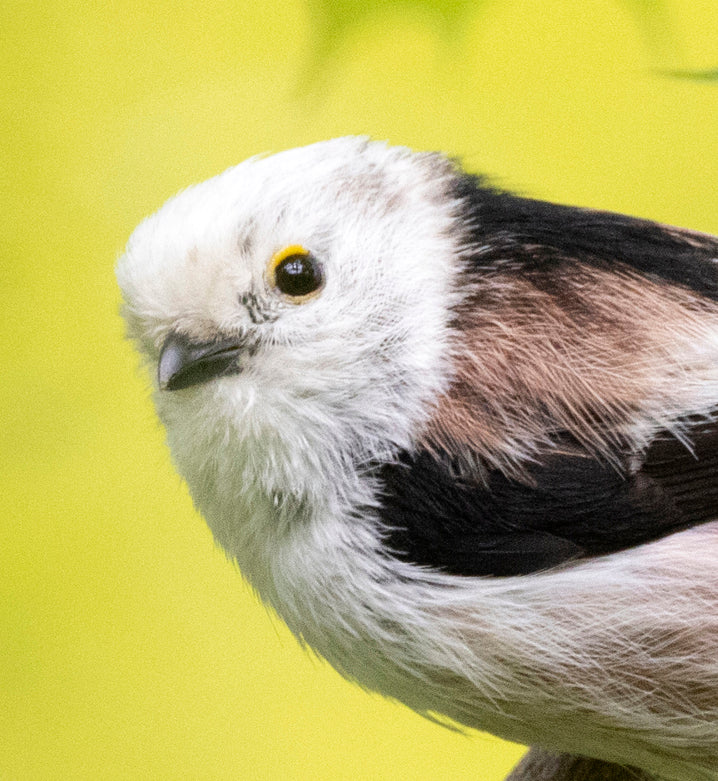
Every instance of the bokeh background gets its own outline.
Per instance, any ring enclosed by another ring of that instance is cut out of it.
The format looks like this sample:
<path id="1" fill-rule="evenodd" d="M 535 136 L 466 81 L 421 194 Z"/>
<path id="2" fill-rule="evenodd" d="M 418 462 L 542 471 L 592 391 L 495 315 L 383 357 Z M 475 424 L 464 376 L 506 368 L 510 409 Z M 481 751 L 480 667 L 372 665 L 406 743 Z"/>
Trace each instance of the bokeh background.
<path id="1" fill-rule="evenodd" d="M 148 382 L 123 338 L 112 266 L 135 224 L 177 190 L 258 152 L 276 150 L 342 134 L 366 134 L 423 149 L 442 149 L 504 185 L 541 198 L 619 210 L 718 234 L 718 4 L 713 1 L 568 0 L 462 1 L 295 0 L 56 2 L 5 0 L 0 11 L 1 143 L 0 266 L 2 337 L 0 341 L 0 779 L 462 779 L 501 780 L 524 750 L 482 734 L 454 735 L 397 705 L 360 691 L 300 649 L 284 627 L 264 611 L 220 552 L 173 471 L 148 399 Z"/>

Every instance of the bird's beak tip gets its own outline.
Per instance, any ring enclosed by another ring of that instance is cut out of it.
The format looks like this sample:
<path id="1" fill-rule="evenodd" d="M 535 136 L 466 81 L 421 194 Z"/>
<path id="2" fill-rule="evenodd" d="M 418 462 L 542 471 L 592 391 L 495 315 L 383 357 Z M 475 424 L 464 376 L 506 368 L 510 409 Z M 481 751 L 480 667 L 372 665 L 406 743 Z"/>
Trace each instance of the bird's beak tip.
<path id="1" fill-rule="evenodd" d="M 236 373 L 240 370 L 239 360 L 243 347 L 242 339 L 237 338 L 221 339 L 204 342 L 193 342 L 187 336 L 173 331 L 165 340 L 161 349 L 158 362 L 157 381 L 159 389 L 163 391 L 173 391 L 204 383 L 217 377 Z"/>

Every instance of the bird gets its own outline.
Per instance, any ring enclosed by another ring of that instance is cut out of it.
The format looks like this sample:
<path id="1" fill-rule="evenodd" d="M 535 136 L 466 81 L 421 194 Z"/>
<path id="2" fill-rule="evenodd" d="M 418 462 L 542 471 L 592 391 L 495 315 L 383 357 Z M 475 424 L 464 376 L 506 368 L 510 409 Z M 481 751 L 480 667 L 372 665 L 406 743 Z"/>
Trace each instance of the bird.
<path id="1" fill-rule="evenodd" d="M 263 601 L 303 643 L 348 678 L 447 726 L 477 728 L 532 748 L 510 777 L 516 781 L 659 779 L 663 781 L 718 780 L 718 237 L 621 214 L 536 200 L 502 189 L 443 153 L 418 151 L 361 136 L 348 136 L 253 158 L 179 193 L 135 229 L 116 268 L 127 332 L 148 368 L 152 398 L 175 466 L 218 544 Z"/>

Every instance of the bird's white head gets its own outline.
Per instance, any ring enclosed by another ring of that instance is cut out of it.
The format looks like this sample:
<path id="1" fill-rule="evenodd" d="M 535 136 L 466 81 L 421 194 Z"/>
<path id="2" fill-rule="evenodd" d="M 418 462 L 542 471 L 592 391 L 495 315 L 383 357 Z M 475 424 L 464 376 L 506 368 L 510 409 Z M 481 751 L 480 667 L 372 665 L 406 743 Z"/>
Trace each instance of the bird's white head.
<path id="1" fill-rule="evenodd" d="M 117 268 L 128 328 L 155 376 L 155 401 L 177 466 L 209 523 L 230 511 L 212 506 L 219 496 L 249 495 L 255 485 L 264 496 L 286 495 L 326 502 L 333 488 L 352 484 L 347 475 L 364 462 L 410 446 L 448 377 L 451 305 L 458 293 L 452 289 L 459 255 L 450 188 L 455 167 L 445 158 L 350 136 L 248 161 L 180 193 L 136 229 Z M 215 533 L 224 545 L 235 549 L 227 522 L 215 520 Z"/>

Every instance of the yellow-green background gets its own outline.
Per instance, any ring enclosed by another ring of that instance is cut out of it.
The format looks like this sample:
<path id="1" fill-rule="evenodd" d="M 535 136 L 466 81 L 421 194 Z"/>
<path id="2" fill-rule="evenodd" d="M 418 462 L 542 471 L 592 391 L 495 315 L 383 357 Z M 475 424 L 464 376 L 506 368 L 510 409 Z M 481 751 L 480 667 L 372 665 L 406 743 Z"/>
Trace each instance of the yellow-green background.
<path id="1" fill-rule="evenodd" d="M 133 226 L 176 190 L 259 151 L 275 150 L 341 134 L 358 133 L 462 156 L 469 167 L 535 196 L 619 210 L 718 233 L 718 12 L 715 0 L 656 2 L 593 0 L 489 2 L 316 2 L 255 0 L 175 2 L 5 2 L 0 13 L 2 160 L 0 219 L 0 421 L 0 779 L 501 779 L 523 750 L 483 735 L 458 736 L 342 681 L 332 670 L 302 652 L 281 624 L 269 618 L 213 543 L 170 464 L 134 355 L 123 340 L 112 266 Z"/>

